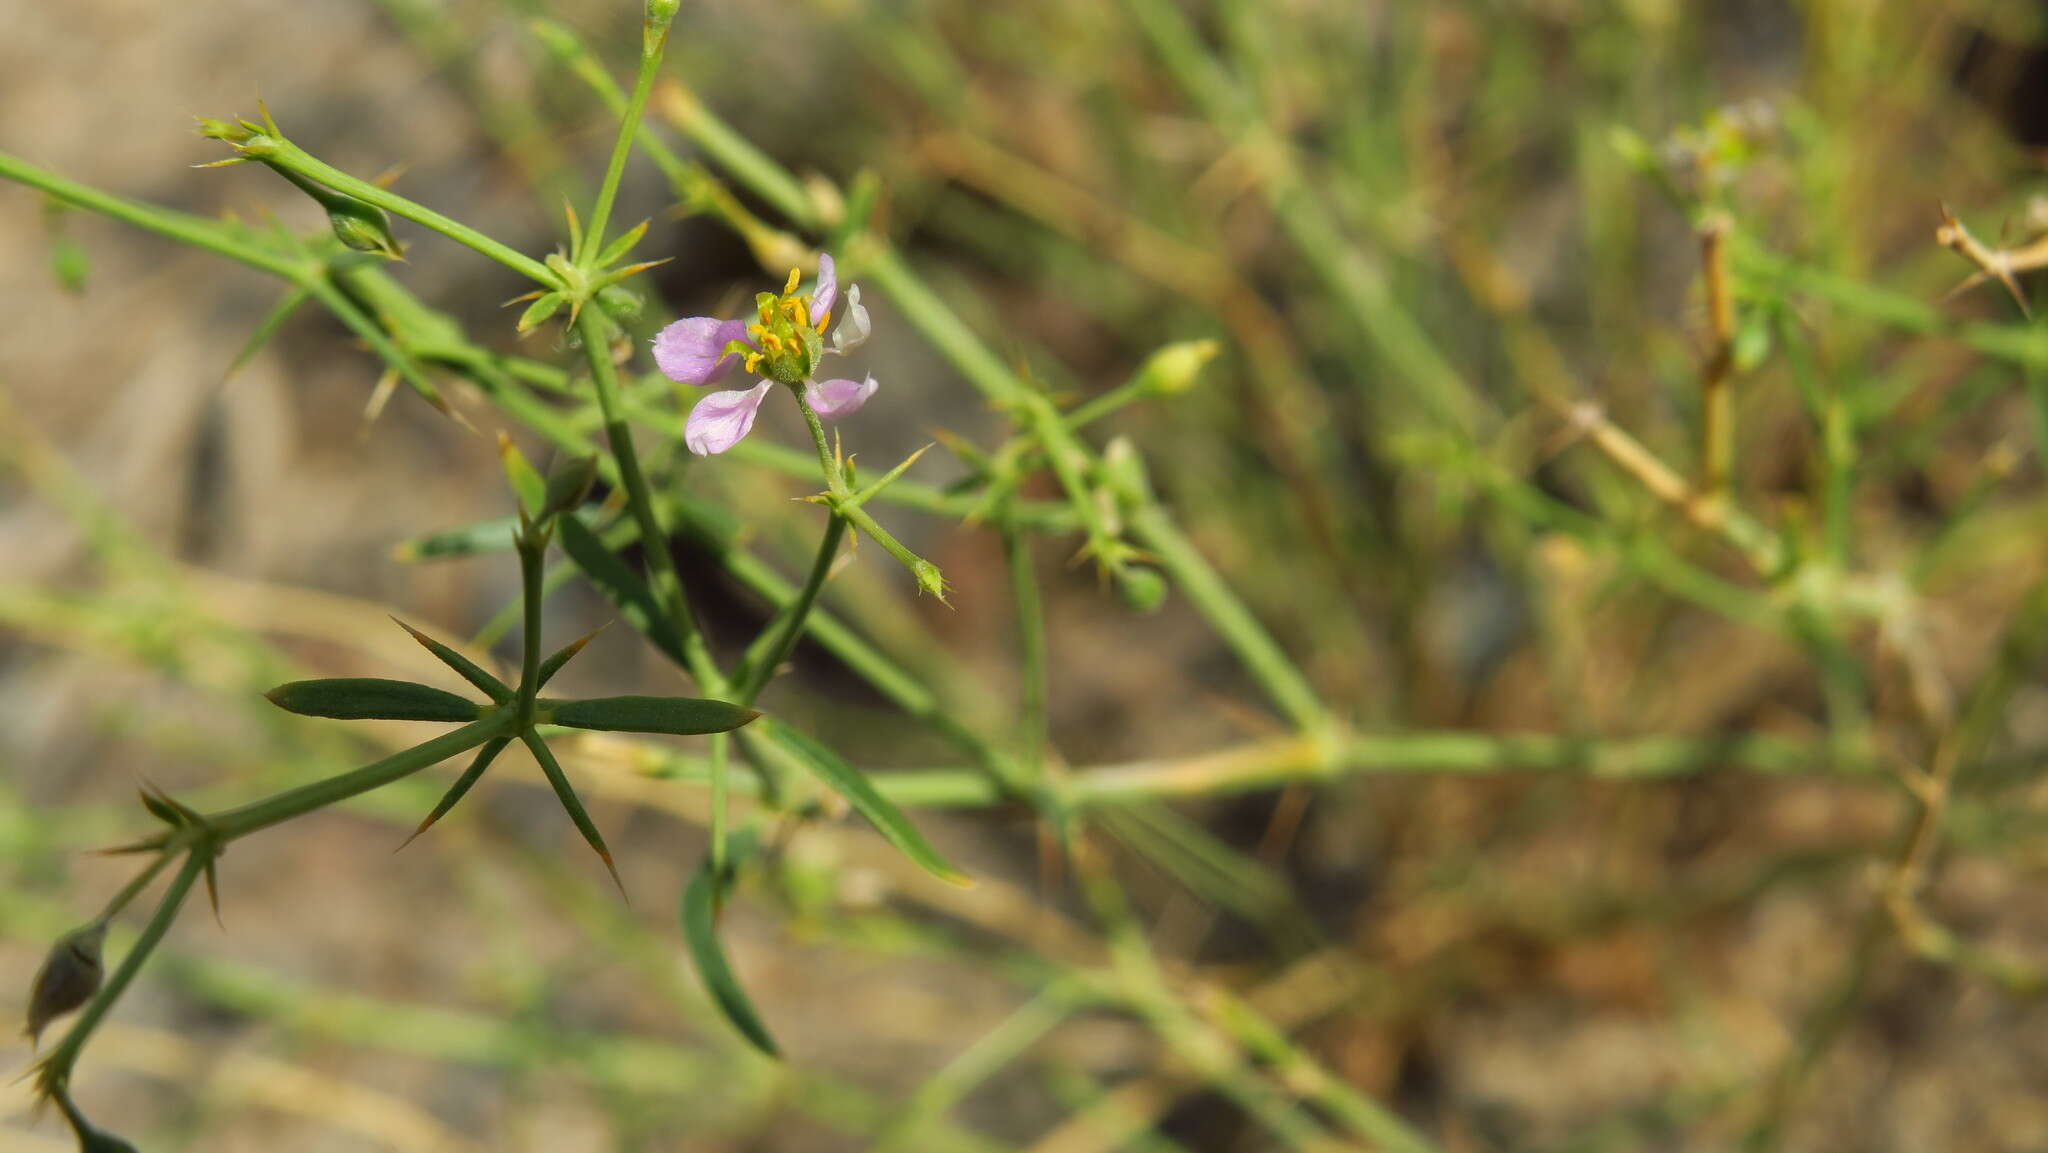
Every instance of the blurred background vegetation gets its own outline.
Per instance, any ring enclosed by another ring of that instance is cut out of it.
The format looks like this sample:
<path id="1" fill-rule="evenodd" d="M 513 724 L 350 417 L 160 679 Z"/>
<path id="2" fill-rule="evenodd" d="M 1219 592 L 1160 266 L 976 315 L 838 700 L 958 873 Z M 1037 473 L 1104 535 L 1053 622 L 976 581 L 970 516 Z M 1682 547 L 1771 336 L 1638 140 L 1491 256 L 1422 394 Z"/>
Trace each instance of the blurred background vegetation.
<path id="1" fill-rule="evenodd" d="M 703 842 L 703 794 L 588 748 L 578 761 L 635 900 L 620 904 L 525 761 L 402 856 L 390 852 L 447 780 L 431 774 L 227 855 L 223 931 L 189 916 L 81 1068 L 99 1115 L 153 1150 L 1371 1149 L 1353 1109 L 1381 1101 L 1442 1149 L 2008 1149 L 2048 1147 L 2043 640 L 2048 631 L 2048 337 L 1992 285 L 1945 297 L 1972 269 L 1934 242 L 1944 201 L 1988 243 L 2034 237 L 2048 26 L 2038 3 L 1942 0 L 1201 0 L 705 0 L 684 5 L 651 124 L 683 156 L 679 180 L 636 162 L 620 212 L 659 215 L 645 245 L 664 316 L 719 310 L 788 267 L 776 205 L 721 172 L 701 107 L 797 174 L 880 189 L 875 227 L 1015 368 L 1065 400 L 1107 391 L 1164 342 L 1214 337 L 1224 349 L 1196 389 L 1115 414 L 1183 525 L 1349 725 L 1393 740 L 1322 781 L 1117 809 L 1098 822 L 1106 867 L 1201 1014 L 1248 1003 L 1293 1041 L 1213 1052 L 1125 1013 L 1074 1012 L 1042 964 L 1099 965 L 1104 943 L 1026 812 L 918 813 L 976 888 L 935 885 L 856 824 L 808 825 L 724 921 L 738 967 L 790 1058 L 777 1066 L 746 1051 L 697 991 L 668 911 Z M 474 635 L 517 594 L 502 557 L 409 563 L 395 544 L 506 511 L 493 444 L 403 394 L 366 419 L 378 366 L 330 319 L 297 315 L 239 371 L 226 371 L 279 292 L 251 271 L 0 186 L 0 980 L 23 990 L 49 939 L 93 910 L 126 868 L 82 853 L 134 829 L 136 780 L 223 801 L 354 764 L 379 742 L 272 712 L 257 694 L 292 675 L 436 675 L 384 612 Z M 218 0 L 207 3 L 0 6 L 0 149 L 126 196 L 318 230 L 317 211 L 251 167 L 212 174 L 189 117 L 269 110 L 308 149 L 535 253 L 558 243 L 562 196 L 587 197 L 615 122 L 537 17 L 573 30 L 614 76 L 630 70 L 639 5 L 605 0 Z M 1273 755 L 1289 730 L 1176 588 L 1158 613 L 1134 613 L 1058 540 L 1043 542 L 1053 746 L 1073 771 Z M 891 510 L 890 521 L 957 586 L 949 610 L 867 548 L 827 599 L 978 724 L 1003 725 L 1021 688 L 1003 550 L 988 530 Z M 990 444 L 1004 424 L 871 282 L 881 394 L 845 430 L 865 459 L 887 463 L 941 434 Z M 942 765 L 957 756 L 808 644 L 768 698 L 879 768 Z M 692 475 L 786 576 L 807 563 L 802 481 L 723 460 Z M 507 349 L 516 278 L 411 228 L 406 285 Z M 681 687 L 635 634 L 613 628 L 564 677 L 595 693 Z M 683 554 L 717 640 L 738 645 L 766 618 L 759 602 L 701 550 Z M 0 1142 L 33 1152 L 67 1147 L 17 1084 L 0 1097 Z M 1731 389 L 1732 482 L 1714 488 L 1705 395 Z M 550 633 L 571 637 L 610 614 L 595 594 L 568 588 L 550 603 Z M 1567 738 L 1519 757 L 1463 736 Z M 455 406 L 489 434 L 504 418 L 459 390 Z M 963 471 L 936 451 L 912 475 L 941 484 Z M 767 436 L 800 444 L 796 422 L 765 413 Z"/>

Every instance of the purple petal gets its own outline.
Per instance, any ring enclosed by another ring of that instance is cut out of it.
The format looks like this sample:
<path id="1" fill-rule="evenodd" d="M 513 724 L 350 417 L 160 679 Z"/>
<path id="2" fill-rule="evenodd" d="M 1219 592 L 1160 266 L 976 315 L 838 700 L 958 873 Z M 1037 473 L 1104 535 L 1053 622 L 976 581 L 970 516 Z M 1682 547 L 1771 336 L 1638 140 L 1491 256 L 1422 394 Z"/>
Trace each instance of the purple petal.
<path id="1" fill-rule="evenodd" d="M 752 389 L 715 392 L 702 397 L 692 409 L 686 421 L 685 441 L 688 450 L 697 455 L 711 455 L 725 452 L 747 435 L 753 426 L 758 408 L 775 382 L 763 380 Z"/>
<path id="2" fill-rule="evenodd" d="M 693 317 L 676 321 L 663 328 L 653 340 L 654 357 L 661 372 L 677 382 L 701 386 L 723 379 L 740 361 L 739 355 L 723 352 L 732 340 L 745 340 L 747 325 L 743 320 L 722 320 L 710 317 Z"/>
<path id="3" fill-rule="evenodd" d="M 809 310 L 814 321 L 832 309 L 836 303 L 838 294 L 835 262 L 829 254 L 820 254 L 818 272 Z"/>
<path id="4" fill-rule="evenodd" d="M 862 382 L 842 378 L 807 384 L 804 396 L 815 412 L 823 419 L 836 419 L 857 411 L 878 388 L 878 382 L 870 374 Z"/>

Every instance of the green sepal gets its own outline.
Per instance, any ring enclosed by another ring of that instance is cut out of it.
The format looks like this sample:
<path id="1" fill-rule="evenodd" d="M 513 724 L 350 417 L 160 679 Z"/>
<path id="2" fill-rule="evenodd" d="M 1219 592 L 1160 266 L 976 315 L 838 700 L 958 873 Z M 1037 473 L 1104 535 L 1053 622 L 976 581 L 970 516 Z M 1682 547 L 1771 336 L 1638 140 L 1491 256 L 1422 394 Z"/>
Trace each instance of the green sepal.
<path id="1" fill-rule="evenodd" d="M 476 702 L 437 688 L 413 682 L 382 678 L 327 678 L 290 682 L 272 689 L 266 696 L 273 704 L 295 714 L 338 719 L 382 719 L 465 722 L 477 719 L 482 710 Z"/>
<path id="2" fill-rule="evenodd" d="M 544 484 L 540 516 L 553 516 L 572 511 L 582 503 L 594 485 L 597 474 L 597 457 L 593 454 L 585 454 L 557 462 L 547 475 Z"/>
<path id="3" fill-rule="evenodd" d="M 730 731 L 742 727 L 761 715 L 758 710 L 718 700 L 677 697 L 641 696 L 618 696 L 577 700 L 541 702 L 553 723 L 588 730 L 696 735 Z"/>
<path id="4" fill-rule="evenodd" d="M 596 263 L 599 268 L 608 267 L 622 258 L 645 236 L 651 221 L 643 220 L 639 224 L 623 233 L 610 242 L 599 255 Z"/>
<path id="5" fill-rule="evenodd" d="M 566 304 L 566 298 L 561 292 L 545 292 L 535 299 L 522 313 L 515 326 L 516 332 L 523 334 L 545 322 L 555 315 Z"/>
<path id="6" fill-rule="evenodd" d="M 970 885 L 972 880 L 942 857 L 898 808 L 879 793 L 865 776 L 826 746 L 784 722 L 769 717 L 756 731 L 842 796 L 892 844 L 927 872 L 951 884 Z"/>
<path id="7" fill-rule="evenodd" d="M 648 638 L 678 666 L 687 667 L 680 640 L 664 614 L 660 611 L 646 583 L 635 573 L 581 521 L 571 516 L 559 519 L 560 540 L 565 552 L 592 582 L 615 606 L 626 621 Z M 643 547 L 665 547 L 665 542 L 644 542 Z"/>
<path id="8" fill-rule="evenodd" d="M 432 654 L 497 703 L 503 703 L 512 699 L 514 692 L 504 682 L 451 647 L 430 637 L 401 619 L 391 616 L 394 621 Z"/>
<path id="9" fill-rule="evenodd" d="M 760 1052 L 772 1058 L 780 1058 L 779 1049 L 733 971 L 716 930 L 716 919 L 733 882 L 729 861 L 752 851 L 752 838 L 743 832 L 732 839 L 727 873 L 719 875 L 708 858 L 697 869 L 686 886 L 680 902 L 680 917 L 685 941 L 700 978 L 718 1009 L 740 1034 Z"/>

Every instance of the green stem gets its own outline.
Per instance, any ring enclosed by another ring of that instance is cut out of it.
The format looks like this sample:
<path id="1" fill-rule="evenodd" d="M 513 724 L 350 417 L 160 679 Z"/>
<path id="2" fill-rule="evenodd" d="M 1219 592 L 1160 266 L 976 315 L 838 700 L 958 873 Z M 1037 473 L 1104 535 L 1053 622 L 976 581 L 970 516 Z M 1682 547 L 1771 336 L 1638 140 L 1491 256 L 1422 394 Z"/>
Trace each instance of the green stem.
<path id="1" fill-rule="evenodd" d="M 650 18 L 644 28 L 641 58 L 634 88 L 622 114 L 619 131 L 583 237 L 584 247 L 571 258 L 587 269 L 603 249 L 604 234 L 626 163 L 630 155 L 654 79 L 662 59 L 668 32 L 668 22 Z"/>
<path id="2" fill-rule="evenodd" d="M 96 919 L 101 922 L 108 922 L 146 888 L 167 865 L 173 855 L 167 851 L 159 854 L 154 861 L 127 883 L 107 904 Z"/>
<path id="3" fill-rule="evenodd" d="M 1158 505 L 1147 503 L 1131 515 L 1132 533 L 1223 639 L 1234 649 L 1247 670 L 1264 688 L 1277 706 L 1305 732 L 1315 733 L 1327 728 L 1331 720 L 1317 694 L 1275 641 Z"/>
<path id="4" fill-rule="evenodd" d="M 1041 596 L 1032 560 L 1029 537 L 1005 519 L 1000 529 L 1017 615 L 1018 662 L 1020 670 L 1018 734 L 1021 750 L 1018 759 L 1032 777 L 1043 776 L 1043 752 L 1048 738 L 1046 701 L 1047 689 L 1046 630 Z"/>
<path id="5" fill-rule="evenodd" d="M 938 568 L 902 544 L 861 507 L 829 445 L 819 416 L 804 398 L 800 389 L 792 388 L 793 393 L 812 435 L 835 515 L 845 520 L 874 541 L 913 574 L 921 589 L 944 599 L 944 584 Z"/>
<path id="6" fill-rule="evenodd" d="M 595 309 L 585 309 L 576 321 L 592 374 L 594 389 L 605 423 L 605 432 L 627 494 L 627 504 L 640 531 L 643 559 L 656 600 L 667 613 L 680 641 L 689 671 L 706 694 L 716 696 L 725 690 L 725 682 L 696 623 L 669 550 L 669 537 L 661 527 L 650 487 L 641 468 L 630 427 L 621 409 L 616 369 L 611 360 L 609 339 Z"/>
<path id="7" fill-rule="evenodd" d="M 417 203 L 333 167 L 281 136 L 262 136 L 267 145 L 262 158 L 276 166 L 287 168 L 313 181 L 420 224 L 474 250 L 550 288 L 560 288 L 559 278 L 540 262 L 468 226 Z"/>
<path id="8" fill-rule="evenodd" d="M 183 902 L 211 859 L 211 849 L 202 846 L 188 849 L 184 865 L 174 877 L 149 921 L 118 967 L 83 1010 L 78 1018 L 45 1062 L 39 1080 L 43 1085 L 61 1087 L 67 1083 L 74 1064 L 86 1041 L 135 977 L 174 921 Z"/>
<path id="9" fill-rule="evenodd" d="M 214 253 L 300 284 L 309 276 L 304 264 L 232 235 L 231 226 L 210 219 L 121 198 L 51 173 L 0 151 L 0 176 L 46 193 L 62 201 L 193 247 Z"/>
<path id="10" fill-rule="evenodd" d="M 517 549 L 521 571 L 523 619 L 522 654 L 522 670 L 515 703 L 518 730 L 526 730 L 532 726 L 539 685 L 539 669 L 544 598 L 543 577 L 543 543 L 533 538 L 530 530 L 520 532 Z"/>
<path id="11" fill-rule="evenodd" d="M 206 817 L 204 822 L 221 844 L 389 784 L 516 729 L 517 711 L 496 709 L 460 728 L 347 773 L 299 787 L 274 796 Z"/>
<path id="12" fill-rule="evenodd" d="M 751 705 L 782 662 L 786 660 L 803 632 L 810 613 L 838 555 L 847 524 L 846 519 L 836 514 L 829 519 L 812 567 L 796 596 L 786 603 L 771 624 L 750 647 L 743 660 L 733 699 L 736 703 Z"/>

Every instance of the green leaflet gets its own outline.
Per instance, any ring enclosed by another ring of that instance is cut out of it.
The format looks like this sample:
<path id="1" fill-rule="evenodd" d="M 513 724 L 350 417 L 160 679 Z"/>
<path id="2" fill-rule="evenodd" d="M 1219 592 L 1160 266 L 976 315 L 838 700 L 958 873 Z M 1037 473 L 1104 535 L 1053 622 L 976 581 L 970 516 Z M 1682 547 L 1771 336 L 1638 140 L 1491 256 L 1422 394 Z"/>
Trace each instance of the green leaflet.
<path id="1" fill-rule="evenodd" d="M 778 1047 L 733 972 L 716 931 L 717 911 L 730 887 L 730 879 L 717 876 L 707 858 L 693 874 L 681 898 L 680 917 L 686 943 L 703 984 L 722 1014 L 755 1048 L 769 1057 L 780 1058 Z"/>
<path id="2" fill-rule="evenodd" d="M 544 703 L 555 723 L 582 729 L 692 735 L 731 731 L 745 725 L 761 714 L 757 710 L 718 700 L 679 697 L 621 696 Z"/>
<path id="3" fill-rule="evenodd" d="M 929 873 L 951 884 L 970 885 L 972 880 L 944 859 L 896 806 L 877 791 L 867 777 L 826 746 L 784 722 L 770 716 L 752 731 L 760 736 L 755 748 L 764 743 L 791 758 L 839 793 L 889 841 Z"/>
<path id="4" fill-rule="evenodd" d="M 381 678 L 329 678 L 290 682 L 275 688 L 266 695 L 273 704 L 296 714 L 341 719 L 388 719 L 463 722 L 477 719 L 482 710 L 477 703 L 449 692 L 414 682 Z"/>

